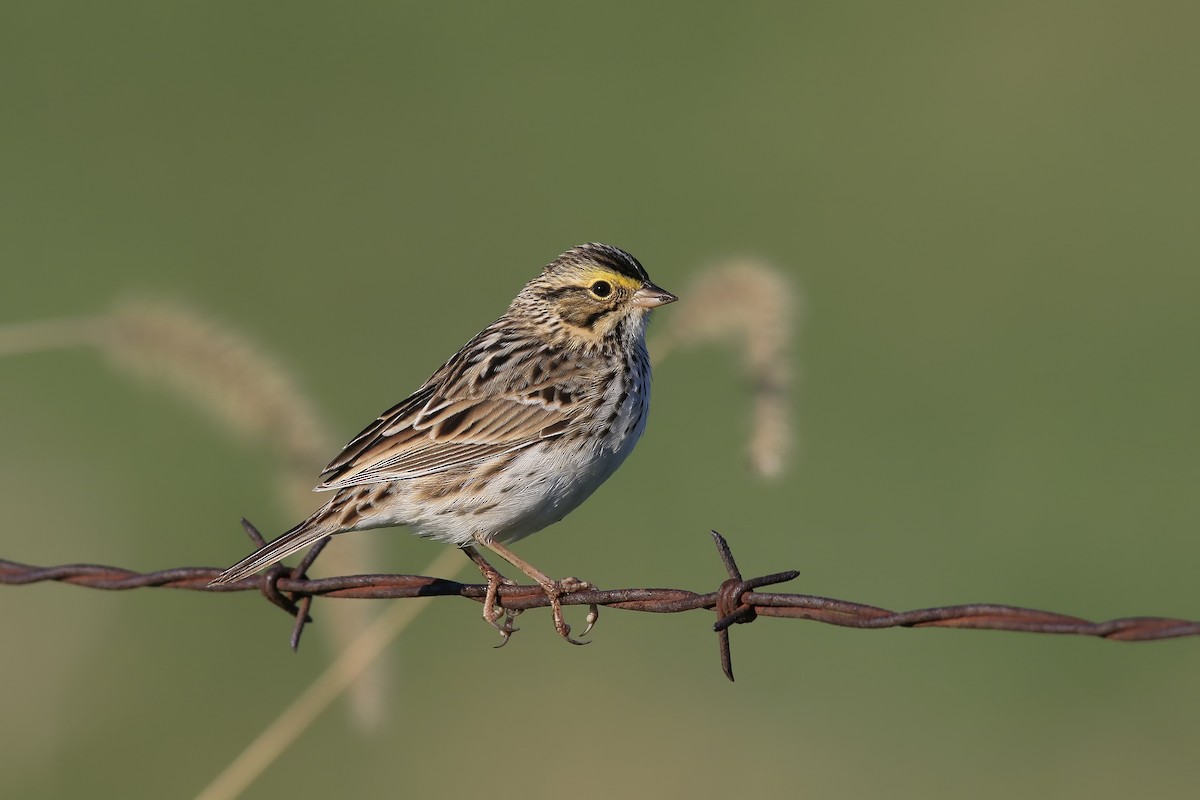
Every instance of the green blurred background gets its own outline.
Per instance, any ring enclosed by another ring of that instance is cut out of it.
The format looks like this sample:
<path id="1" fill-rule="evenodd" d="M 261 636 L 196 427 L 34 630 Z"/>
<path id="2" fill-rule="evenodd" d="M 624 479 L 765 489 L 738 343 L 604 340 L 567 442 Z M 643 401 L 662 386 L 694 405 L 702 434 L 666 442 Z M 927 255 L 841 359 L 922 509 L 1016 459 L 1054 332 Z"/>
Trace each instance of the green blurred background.
<path id="1" fill-rule="evenodd" d="M 412 388 L 502 308 L 539 266 L 577 241 L 606 240 L 634 251 L 661 285 L 682 292 L 705 264 L 746 253 L 778 265 L 804 291 L 805 319 L 796 345 L 798 458 L 779 483 L 762 483 L 744 468 L 747 398 L 734 354 L 712 346 L 677 353 L 657 370 L 653 419 L 638 453 L 587 505 L 517 549 L 551 574 L 578 574 L 602 586 L 715 587 L 722 575 L 706 531 L 726 533 L 747 574 L 801 568 L 795 590 L 902 608 L 972 601 L 1009 602 L 1099 618 L 1145 614 L 1200 616 L 1196 579 L 1200 506 L 1200 320 L 1198 7 L 1176 2 L 649 4 L 155 3 L 7 3 L 0 12 L 0 271 L 0 324 L 91 313 L 132 292 L 181 299 L 253 337 L 290 367 L 342 441 Z M 1191 797 L 1200 731 L 1196 641 L 1129 645 L 1082 639 L 938 630 L 863 632 L 769 619 L 734 631 L 735 685 L 720 676 L 710 615 L 604 614 L 587 649 L 558 642 L 543 611 L 522 617 L 523 632 L 499 652 L 475 605 L 446 599 L 430 607 L 390 651 L 387 721 L 364 733 L 341 705 L 322 716 L 248 793 L 253 798 L 521 792 L 521 797 L 710 796 L 746 787 L 771 797 Z M 17 798 L 194 796 L 333 658 L 314 631 L 293 656 L 285 617 L 258 598 L 147 591 L 115 595 L 50 585 L 0 589 L 0 795 Z M 166 391 L 131 380 L 82 349 L 0 359 L 1 557 L 37 563 L 92 561 L 143 569 L 231 563 L 247 551 L 239 515 L 274 533 L 295 521 L 276 496 L 277 460 L 258 445 L 229 437 Z M 374 533 L 376 570 L 421 570 L 440 549 L 402 533 Z"/>

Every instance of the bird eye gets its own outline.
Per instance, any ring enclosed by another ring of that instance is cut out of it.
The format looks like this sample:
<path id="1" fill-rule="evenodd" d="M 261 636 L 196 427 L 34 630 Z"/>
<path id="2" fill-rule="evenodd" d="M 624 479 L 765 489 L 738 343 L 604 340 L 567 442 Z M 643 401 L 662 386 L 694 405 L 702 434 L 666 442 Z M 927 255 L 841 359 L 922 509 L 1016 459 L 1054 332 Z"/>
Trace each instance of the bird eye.
<path id="1" fill-rule="evenodd" d="M 612 291 L 611 285 L 605 281 L 601 280 L 593 283 L 590 288 L 592 294 L 599 298 L 603 298 L 609 296 Z"/>

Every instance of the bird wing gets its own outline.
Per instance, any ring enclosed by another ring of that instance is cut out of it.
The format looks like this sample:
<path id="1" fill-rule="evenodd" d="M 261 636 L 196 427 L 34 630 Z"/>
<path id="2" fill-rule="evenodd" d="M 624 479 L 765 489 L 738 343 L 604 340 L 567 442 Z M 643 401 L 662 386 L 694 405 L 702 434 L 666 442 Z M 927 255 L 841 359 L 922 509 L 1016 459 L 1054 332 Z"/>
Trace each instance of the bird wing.
<path id="1" fill-rule="evenodd" d="M 477 362 L 465 363 L 452 359 L 417 392 L 386 412 L 351 441 L 325 469 L 317 492 L 357 485 L 418 478 L 478 462 L 564 434 L 579 415 L 580 404 L 571 392 L 561 389 L 555 375 L 547 375 L 535 385 L 513 386 L 510 372 L 481 370 Z M 488 374 L 488 379 L 480 380 L 479 374 Z"/>

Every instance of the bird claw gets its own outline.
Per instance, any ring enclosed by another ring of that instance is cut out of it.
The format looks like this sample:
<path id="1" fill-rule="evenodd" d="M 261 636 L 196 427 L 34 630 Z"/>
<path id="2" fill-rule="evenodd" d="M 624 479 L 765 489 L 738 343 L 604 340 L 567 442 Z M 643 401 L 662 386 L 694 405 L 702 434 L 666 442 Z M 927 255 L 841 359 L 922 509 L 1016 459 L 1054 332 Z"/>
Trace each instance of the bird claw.
<path id="1" fill-rule="evenodd" d="M 587 624 L 584 630 L 580 635 L 582 637 L 588 635 L 598 620 L 599 614 L 599 609 L 597 604 L 589 604 L 589 612 L 586 617 L 585 620 Z"/>
<path id="2" fill-rule="evenodd" d="M 512 634 L 520 630 L 513 625 L 514 619 L 522 612 L 519 610 L 512 610 L 504 609 L 504 622 L 499 624 L 493 620 L 488 621 L 500 632 L 502 639 L 500 643 L 494 646 L 497 649 L 504 647 L 509 641 Z"/>
<path id="3" fill-rule="evenodd" d="M 583 641 L 575 639 L 571 635 L 571 627 L 563 618 L 561 614 L 561 608 L 555 600 L 552 606 L 556 612 L 554 623 L 556 630 L 562 638 L 571 644 L 580 646 L 590 644 L 592 641 Z"/>

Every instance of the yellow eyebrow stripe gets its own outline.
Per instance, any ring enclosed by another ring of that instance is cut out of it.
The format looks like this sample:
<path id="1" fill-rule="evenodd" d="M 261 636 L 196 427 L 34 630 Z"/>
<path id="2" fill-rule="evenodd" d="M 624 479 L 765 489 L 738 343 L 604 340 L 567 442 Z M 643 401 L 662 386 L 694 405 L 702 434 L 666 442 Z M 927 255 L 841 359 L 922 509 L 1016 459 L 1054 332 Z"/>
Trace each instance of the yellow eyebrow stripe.
<path id="1" fill-rule="evenodd" d="M 597 280 L 605 280 L 612 284 L 626 289 L 630 291 L 635 291 L 641 287 L 641 281 L 631 278 L 613 270 L 602 267 L 594 267 L 586 270 L 582 273 L 585 281 L 589 284 Z"/>

